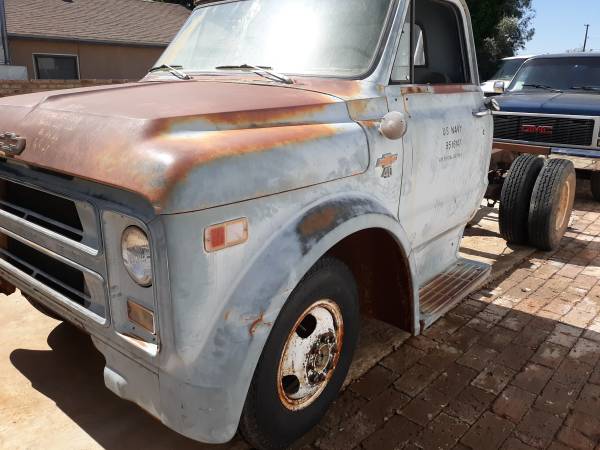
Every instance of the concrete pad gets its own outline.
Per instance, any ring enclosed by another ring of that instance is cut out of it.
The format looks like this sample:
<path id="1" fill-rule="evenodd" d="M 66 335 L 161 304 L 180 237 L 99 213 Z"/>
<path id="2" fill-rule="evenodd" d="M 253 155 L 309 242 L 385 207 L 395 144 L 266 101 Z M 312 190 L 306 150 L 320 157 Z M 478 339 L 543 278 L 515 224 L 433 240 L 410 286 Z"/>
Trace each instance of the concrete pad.
<path id="1" fill-rule="evenodd" d="M 490 208 L 487 213 L 479 223 L 468 228 L 465 232 L 460 251 L 462 257 L 492 265 L 492 272 L 489 282 L 493 281 L 504 275 L 532 255 L 536 250 L 530 247 L 508 245 L 506 241 L 500 236 L 499 225 L 499 210 L 497 208 Z"/>

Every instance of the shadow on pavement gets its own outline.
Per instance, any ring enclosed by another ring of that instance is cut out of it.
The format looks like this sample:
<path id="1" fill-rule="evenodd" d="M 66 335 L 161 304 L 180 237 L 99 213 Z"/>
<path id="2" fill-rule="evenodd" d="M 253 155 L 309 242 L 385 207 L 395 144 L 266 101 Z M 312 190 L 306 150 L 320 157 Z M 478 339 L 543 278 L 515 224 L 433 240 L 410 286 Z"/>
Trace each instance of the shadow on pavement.
<path id="1" fill-rule="evenodd" d="M 134 404 L 120 399 L 105 387 L 103 378 L 104 358 L 94 347 L 89 337 L 67 323 L 61 323 L 49 335 L 47 341 L 52 351 L 40 351 L 20 349 L 13 351 L 10 356 L 12 364 L 26 377 L 31 381 L 33 388 L 53 400 L 59 408 L 96 441 L 102 447 L 109 450 L 136 449 L 187 449 L 202 450 L 206 449 L 219 450 L 224 446 L 209 446 L 200 444 L 181 436 L 167 428 Z"/>

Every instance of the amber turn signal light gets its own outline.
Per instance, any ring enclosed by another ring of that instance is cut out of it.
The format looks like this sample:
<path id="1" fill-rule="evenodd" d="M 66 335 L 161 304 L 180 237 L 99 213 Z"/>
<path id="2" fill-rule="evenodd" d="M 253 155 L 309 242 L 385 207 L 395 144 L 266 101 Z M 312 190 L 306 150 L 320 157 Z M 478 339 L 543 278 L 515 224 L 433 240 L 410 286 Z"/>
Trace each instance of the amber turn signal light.
<path id="1" fill-rule="evenodd" d="M 213 252 L 244 243 L 248 240 L 248 220 L 245 218 L 235 220 L 215 225 L 214 225 L 205 229 L 204 240 L 205 249 L 208 253 Z"/>
<path id="2" fill-rule="evenodd" d="M 128 317 L 129 321 L 139 326 L 152 334 L 156 334 L 155 323 L 155 319 L 153 311 L 146 308 L 131 300 L 127 300 L 127 309 Z"/>

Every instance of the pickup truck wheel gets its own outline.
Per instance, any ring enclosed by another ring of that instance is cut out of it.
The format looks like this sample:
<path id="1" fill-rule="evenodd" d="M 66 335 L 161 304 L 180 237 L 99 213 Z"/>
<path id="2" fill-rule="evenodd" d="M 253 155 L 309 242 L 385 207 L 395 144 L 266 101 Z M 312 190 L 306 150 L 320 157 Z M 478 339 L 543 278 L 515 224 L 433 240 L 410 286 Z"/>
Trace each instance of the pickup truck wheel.
<path id="1" fill-rule="evenodd" d="M 37 310 L 43 314 L 55 320 L 63 322 L 63 318 L 60 317 L 53 312 L 49 309 L 44 306 L 37 301 L 27 296 L 24 296 L 27 301 Z"/>
<path id="2" fill-rule="evenodd" d="M 591 176 L 591 188 L 592 194 L 595 200 L 600 202 L 600 172 L 593 172 Z"/>
<path id="3" fill-rule="evenodd" d="M 508 243 L 524 245 L 528 242 L 528 221 L 531 198 L 534 187 L 538 176 L 544 165 L 543 160 L 535 155 L 525 154 L 519 156 L 513 163 L 505 180 L 503 186 L 501 193 L 499 216 L 500 234 Z"/>
<path id="4" fill-rule="evenodd" d="M 549 251 L 557 248 L 568 227 L 574 203 L 576 187 L 576 173 L 573 163 L 567 160 L 555 159 L 547 162 L 537 180 L 533 192 L 529 215 L 529 235 L 531 244 L 541 250 Z"/>
<path id="5" fill-rule="evenodd" d="M 240 423 L 240 432 L 252 446 L 261 450 L 281 449 L 286 448 L 318 423 L 336 397 L 347 375 L 358 339 L 359 321 L 358 295 L 355 280 L 349 269 L 341 262 L 332 258 L 324 258 L 314 266 L 293 291 L 275 323 L 264 349 L 255 372 L 243 411 Z"/>

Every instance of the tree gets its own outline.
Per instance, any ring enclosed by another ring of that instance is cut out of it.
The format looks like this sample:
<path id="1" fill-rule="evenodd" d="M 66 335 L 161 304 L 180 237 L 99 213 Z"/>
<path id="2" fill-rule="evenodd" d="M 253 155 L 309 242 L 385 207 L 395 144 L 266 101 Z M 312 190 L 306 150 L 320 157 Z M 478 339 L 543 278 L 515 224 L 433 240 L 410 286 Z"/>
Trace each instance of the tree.
<path id="1" fill-rule="evenodd" d="M 491 77 L 497 68 L 499 60 L 506 57 L 514 56 L 517 51 L 525 48 L 525 44 L 533 37 L 535 30 L 532 26 L 532 21 L 535 15 L 532 5 L 532 0 L 467 0 L 471 13 L 478 56 L 480 72 L 483 79 Z"/>

